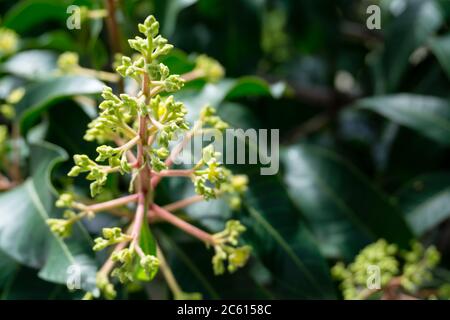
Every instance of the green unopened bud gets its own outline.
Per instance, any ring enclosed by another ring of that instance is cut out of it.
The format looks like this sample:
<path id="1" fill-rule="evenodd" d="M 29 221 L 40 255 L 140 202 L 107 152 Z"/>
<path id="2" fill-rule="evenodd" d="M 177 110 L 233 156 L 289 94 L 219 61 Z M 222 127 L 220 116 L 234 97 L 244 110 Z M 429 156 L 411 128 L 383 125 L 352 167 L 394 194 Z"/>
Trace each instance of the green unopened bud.
<path id="1" fill-rule="evenodd" d="M 19 46 L 19 38 L 16 32 L 10 29 L 4 28 L 0 28 L 0 56 L 12 54 L 16 52 Z"/>
<path id="2" fill-rule="evenodd" d="M 178 75 L 170 75 L 164 82 L 164 90 L 168 92 L 174 92 L 179 90 L 184 86 L 185 82 L 185 80 Z"/>
<path id="3" fill-rule="evenodd" d="M 234 189 L 237 193 L 243 193 L 247 190 L 248 184 L 248 177 L 245 175 L 236 175 L 231 177 L 231 184 Z"/>
<path id="4" fill-rule="evenodd" d="M 51 231 L 61 238 L 65 238 L 69 237 L 72 233 L 72 229 L 73 223 L 74 222 L 69 219 L 58 219 L 50 218 L 52 219 L 47 219 L 46 222 L 49 227 Z"/>
<path id="5" fill-rule="evenodd" d="M 152 255 L 147 255 L 142 258 L 141 257 L 140 264 L 142 268 L 143 268 L 147 275 L 150 279 L 153 279 L 157 272 L 159 267 L 159 261 L 157 257 Z"/>
<path id="6" fill-rule="evenodd" d="M 216 82 L 223 78 L 225 73 L 224 69 L 220 64 L 220 63 L 213 59 L 205 55 L 201 55 L 197 57 L 196 61 L 196 65 L 195 69 L 200 71 L 203 74 L 207 81 L 212 82 Z"/>
<path id="7" fill-rule="evenodd" d="M 244 266 L 247 262 L 251 252 L 251 247 L 249 246 L 244 246 L 237 248 L 233 249 L 228 258 L 228 271 L 231 273 Z"/>
<path id="8" fill-rule="evenodd" d="M 9 104 L 16 104 L 22 100 L 22 99 L 25 94 L 25 88 L 21 87 L 14 89 L 8 96 L 5 101 Z"/>
<path id="9" fill-rule="evenodd" d="M 117 227 L 113 228 L 103 228 L 102 232 L 103 238 L 99 237 L 94 240 L 95 246 L 94 244 L 93 250 L 96 251 L 102 250 L 111 245 L 130 240 L 130 236 L 123 234 L 121 229 Z M 117 254 L 124 254 L 124 250 L 114 253 Z M 114 258 L 115 257 L 113 253 L 113 260 Z"/>
<path id="10" fill-rule="evenodd" d="M 111 300 L 116 298 L 117 294 L 115 290 L 113 285 L 109 282 L 108 277 L 103 274 L 99 273 L 97 273 L 96 280 L 96 285 L 98 289 L 99 289 L 101 293 L 107 300 Z"/>
<path id="11" fill-rule="evenodd" d="M 55 205 L 59 208 L 68 207 L 72 207 L 74 200 L 74 198 L 72 194 L 66 193 L 62 193 L 56 202 Z"/>
<path id="12" fill-rule="evenodd" d="M 79 67 L 79 57 L 77 53 L 71 52 L 65 52 L 58 57 L 57 64 L 58 68 L 64 73 L 68 73 L 72 72 L 77 68 Z"/>

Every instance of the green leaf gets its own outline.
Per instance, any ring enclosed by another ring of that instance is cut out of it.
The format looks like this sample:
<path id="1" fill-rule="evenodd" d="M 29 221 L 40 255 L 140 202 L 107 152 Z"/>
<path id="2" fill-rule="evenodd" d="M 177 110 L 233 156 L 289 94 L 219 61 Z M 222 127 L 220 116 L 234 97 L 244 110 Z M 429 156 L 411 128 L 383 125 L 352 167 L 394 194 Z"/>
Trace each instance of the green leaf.
<path id="1" fill-rule="evenodd" d="M 447 76 L 450 77 L 450 35 L 446 35 L 432 38 L 429 42 L 429 46 L 431 50 L 434 54 L 442 67 Z"/>
<path id="2" fill-rule="evenodd" d="M 56 21 L 60 21 L 62 24 L 68 18 L 68 14 L 66 12 L 67 8 L 73 1 L 36 0 L 35 0 L 19 1 L 15 6 L 8 11 L 4 18 L 3 25 L 8 28 L 13 29 L 19 33 L 23 33 L 29 31 L 36 26 L 45 22 Z"/>
<path id="3" fill-rule="evenodd" d="M 437 31 L 444 22 L 441 11 L 439 7 L 434 0 L 412 0 L 405 2 L 406 10 L 400 15 L 393 18 L 392 23 L 389 24 L 385 32 L 385 46 L 383 58 L 384 71 L 388 86 L 388 91 L 392 91 L 397 87 L 409 64 L 409 58 L 415 49 L 424 44 L 430 35 Z"/>
<path id="4" fill-rule="evenodd" d="M 21 52 L 11 57 L 11 58 L 1 65 L 1 71 L 31 80 L 35 80 L 49 78 L 55 71 L 57 67 L 56 62 L 57 56 L 54 52 L 45 50 L 30 50 Z"/>
<path id="5" fill-rule="evenodd" d="M 351 258 L 365 245 L 378 239 L 383 238 L 390 242 L 396 243 L 402 246 L 408 246 L 412 234 L 400 211 L 354 167 L 336 154 L 321 148 L 308 145 L 291 146 L 286 152 L 283 162 L 286 168 L 285 179 L 292 198 L 307 218 L 315 235 L 323 250 L 329 256 Z"/>
<path id="6" fill-rule="evenodd" d="M 50 172 L 57 163 L 68 158 L 63 150 L 51 144 L 43 142 L 42 143 L 31 146 L 31 175 L 21 186 L 0 195 L 0 249 L 7 253 L 17 261 L 27 266 L 40 269 L 39 277 L 45 280 L 58 283 L 65 283 L 74 272 L 79 272 L 80 278 L 80 284 L 83 289 L 91 288 L 95 283 L 96 264 L 89 253 L 91 253 L 89 240 L 80 225 L 74 229 L 75 235 L 65 242 L 52 233 L 46 223 L 46 218 L 59 216 L 54 207 L 55 196 L 50 181 Z"/>
<path id="7" fill-rule="evenodd" d="M 262 79 L 255 77 L 244 77 L 237 79 L 224 79 L 219 82 L 214 84 L 210 83 L 205 84 L 199 92 L 196 90 L 183 90 L 175 95 L 177 99 L 184 102 L 189 111 L 187 117 L 189 121 L 194 121 L 198 119 L 201 108 L 207 104 L 217 108 L 222 103 L 227 100 L 252 96 L 271 96 L 278 99 L 284 91 L 284 87 L 281 82 L 270 86 Z"/>
<path id="8" fill-rule="evenodd" d="M 358 100 L 355 105 L 360 108 L 370 110 L 379 114 L 395 122 L 417 131 L 421 134 L 433 140 L 446 145 L 450 145 L 450 106 L 447 101 L 436 97 L 410 94 L 397 94 L 393 95 L 371 97 Z"/>
<path id="9" fill-rule="evenodd" d="M 183 9 L 195 4 L 198 0 L 168 0 L 157 4 L 161 5 L 162 3 L 164 7 L 164 13 L 162 33 L 165 37 L 171 37 L 174 31 L 176 26 L 176 22 L 179 14 Z"/>
<path id="10" fill-rule="evenodd" d="M 23 133 L 27 132 L 39 116 L 54 103 L 60 100 L 72 97 L 78 95 L 82 95 L 97 94 L 101 92 L 104 86 L 102 82 L 94 78 L 82 76 L 64 76 L 43 81 L 32 85 L 26 89 L 26 93 L 22 100 L 17 104 L 16 108 L 21 129 Z"/>
<path id="11" fill-rule="evenodd" d="M 245 200 L 245 216 L 236 216 L 248 227 L 243 239 L 253 247 L 254 253 L 271 273 L 273 279 L 270 290 L 280 299 L 286 298 L 329 299 L 335 296 L 329 273 L 328 267 L 315 241 L 288 197 L 277 176 L 260 176 L 259 172 L 246 171 L 250 181 L 248 193 Z"/>
<path id="12" fill-rule="evenodd" d="M 231 88 L 228 92 L 226 96 L 227 99 L 231 99 L 243 97 L 262 96 L 272 96 L 275 98 L 279 98 L 284 93 L 285 87 L 283 83 L 278 83 L 274 85 L 270 86 L 267 82 L 260 78 L 252 76 L 248 76 L 246 77 L 242 77 L 236 80 Z"/>
<path id="13" fill-rule="evenodd" d="M 140 240 L 139 244 L 145 254 L 148 255 L 157 256 L 156 242 L 150 230 L 148 223 L 143 223 L 141 230 L 140 236 Z M 136 271 L 137 278 L 142 281 L 150 281 L 153 279 L 157 272 L 152 275 L 148 275 L 142 267 L 139 264 Z"/>
<path id="14" fill-rule="evenodd" d="M 399 191 L 397 195 L 399 204 L 413 230 L 418 237 L 435 227 L 446 219 L 450 217 L 450 173 L 442 172 L 419 176 L 411 181 Z"/>

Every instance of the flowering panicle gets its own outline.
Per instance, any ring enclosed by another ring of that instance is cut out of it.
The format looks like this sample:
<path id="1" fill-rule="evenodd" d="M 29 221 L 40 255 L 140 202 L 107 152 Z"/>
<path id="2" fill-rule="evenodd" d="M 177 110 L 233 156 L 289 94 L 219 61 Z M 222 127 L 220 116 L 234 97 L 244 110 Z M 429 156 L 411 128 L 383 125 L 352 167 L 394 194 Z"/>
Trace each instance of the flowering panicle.
<path id="1" fill-rule="evenodd" d="M 390 292 L 391 288 L 399 286 L 404 292 L 414 295 L 418 293 L 420 288 L 430 282 L 433 277 L 433 270 L 440 261 L 440 256 L 435 247 L 431 246 L 426 249 L 418 242 L 413 242 L 410 251 L 403 251 L 398 249 L 396 245 L 388 244 L 385 240 L 381 239 L 374 243 L 369 245 L 358 254 L 353 262 L 346 267 L 342 262 L 337 263 L 332 269 L 332 274 L 335 279 L 341 281 L 340 286 L 345 299 L 364 299 L 369 297 L 376 293 L 385 291 Z M 379 270 L 380 289 L 367 289 L 367 282 L 370 275 L 369 273 L 372 266 L 376 266 Z"/>
<path id="2" fill-rule="evenodd" d="M 107 299 L 115 298 L 116 293 L 108 276 L 117 277 L 121 283 L 134 282 L 144 274 L 147 280 L 151 280 L 161 268 L 169 275 L 168 265 L 161 262 L 156 250 L 152 250 L 142 244 L 142 232 L 151 233 L 146 229 L 151 221 L 148 217 L 154 216 L 173 224 L 203 241 L 214 248 L 213 267 L 216 274 L 222 274 L 226 268 L 230 273 L 244 266 L 250 255 L 250 246 L 238 246 L 238 237 L 245 231 L 245 227 L 235 220 L 229 221 L 224 231 L 213 235 L 192 227 L 175 215 L 153 203 L 154 189 L 162 178 L 173 176 L 187 176 L 191 178 L 195 191 L 205 200 L 224 196 L 233 208 L 239 208 L 241 195 L 246 191 L 247 179 L 244 175 L 235 176 L 218 161 L 219 155 L 210 144 L 203 149 L 203 157 L 192 169 L 184 170 L 171 170 L 172 160 L 183 147 L 182 143 L 172 147 L 180 135 L 185 134 L 185 139 L 190 139 L 199 130 L 225 130 L 229 125 L 217 116 L 214 108 L 207 106 L 203 108 L 199 119 L 192 129 L 185 118 L 187 111 L 185 105 L 170 94 L 181 89 L 187 81 L 202 77 L 209 81 L 218 81 L 224 74 L 223 68 L 214 60 L 204 55 L 197 57 L 195 69 L 184 76 L 171 73 L 169 67 L 159 61 L 161 57 L 168 54 L 173 47 L 159 33 L 159 23 L 151 16 L 138 26 L 143 36 L 129 40 L 129 46 L 139 53 L 132 57 L 122 56 L 116 70 L 123 77 L 128 77 L 136 81 L 141 89 L 136 96 L 125 94 L 115 94 L 109 86 L 102 91 L 103 102 L 99 104 L 99 114 L 89 125 L 84 138 L 89 141 L 97 141 L 100 145 L 96 148 L 97 154 L 94 160 L 83 154 L 76 154 L 73 159 L 75 164 L 68 174 L 71 178 L 86 173 L 86 179 L 91 181 L 90 188 L 92 198 L 101 194 L 110 174 L 131 175 L 130 190 L 135 193 L 105 202 L 88 205 L 77 202 L 72 194 L 62 194 L 56 203 L 57 207 L 69 208 L 64 219 L 51 219 L 47 221 L 52 231 L 63 237 L 69 237 L 73 223 L 84 217 L 89 217 L 100 211 L 105 211 L 122 206 L 135 207 L 135 214 L 126 231 L 118 227 L 104 228 L 101 237 L 95 238 L 93 250 L 100 251 L 115 246 L 108 261 L 97 275 L 97 292 L 88 293 L 85 298 L 97 297 L 99 292 Z M 64 53 L 58 60 L 59 72 L 64 73 L 88 72 L 88 70 L 79 66 L 78 56 L 72 53 Z M 197 299 L 202 297 L 197 293 L 187 293 L 180 290 L 170 277 L 169 285 L 176 299 Z M 186 199 L 186 206 L 199 199 Z"/>

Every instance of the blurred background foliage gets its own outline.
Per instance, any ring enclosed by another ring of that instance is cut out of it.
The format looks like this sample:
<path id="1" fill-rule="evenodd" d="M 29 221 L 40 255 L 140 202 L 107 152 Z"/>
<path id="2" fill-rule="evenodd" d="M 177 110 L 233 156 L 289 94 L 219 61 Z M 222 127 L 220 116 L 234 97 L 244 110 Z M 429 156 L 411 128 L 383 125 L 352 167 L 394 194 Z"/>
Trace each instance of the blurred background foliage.
<path id="1" fill-rule="evenodd" d="M 197 204 L 179 214 L 212 231 L 221 230 L 226 219 L 236 215 L 249 228 L 244 239 L 255 248 L 252 259 L 246 268 L 236 274 L 217 277 L 212 275 L 209 255 L 200 244 L 164 225 L 155 225 L 155 233 L 162 243 L 177 278 L 185 290 L 202 292 L 205 298 L 340 298 L 340 293 L 330 275 L 330 268 L 338 259 L 349 263 L 363 247 L 381 238 L 405 248 L 413 238 L 436 246 L 443 257 L 438 271 L 446 283 L 449 278 L 446 270 L 450 265 L 450 107 L 449 103 L 450 51 L 450 1 L 440 0 L 118 0 L 116 17 L 119 25 L 119 41 L 110 42 L 107 21 L 93 17 L 83 19 L 80 31 L 66 28 L 67 7 L 73 3 L 101 13 L 106 3 L 93 0 L 1 0 L 0 4 L 1 32 L 11 28 L 19 37 L 17 48 L 8 53 L 8 41 L 0 37 L 0 100 L 14 109 L 3 108 L 1 122 L 7 124 L 10 137 L 3 149 L 19 150 L 3 162 L 19 162 L 20 175 L 8 172 L 7 166 L 1 167 L 2 173 L 17 178 L 18 185 L 0 195 L 0 297 L 5 298 L 79 298 L 83 293 L 67 291 L 64 285 L 67 267 L 73 259 L 89 261 L 91 273 L 100 265 L 102 257 L 92 257 L 83 230 L 94 235 L 115 220 L 106 214 L 80 227 L 79 235 L 63 245 L 51 235 L 42 217 L 61 214 L 52 205 L 54 193 L 48 177 L 57 189 L 69 188 L 81 194 L 87 190 L 85 181 L 77 180 L 73 184 L 65 176 L 74 153 L 94 154 L 96 145 L 82 140 L 87 124 L 95 113 L 103 82 L 90 76 L 60 75 L 56 72 L 58 55 L 66 51 L 78 52 L 83 68 L 111 71 L 115 52 L 131 53 L 125 42 L 137 33 L 137 23 L 153 13 L 161 23 L 161 32 L 177 48 L 165 61 L 174 72 L 182 73 L 192 69 L 195 54 L 205 53 L 219 61 L 226 68 L 226 78 L 215 85 L 194 80 L 177 96 L 186 103 L 192 120 L 205 102 L 210 102 L 234 128 L 279 128 L 281 143 L 281 170 L 277 176 L 260 176 L 258 165 L 236 166 L 232 169 L 250 176 L 250 187 L 241 212 L 232 212 L 220 201 Z M 151 283 L 122 289 L 121 298 L 171 298 L 163 283 L 157 280 Z M 191 193 L 181 180 L 164 184 L 157 196 L 162 204 L 172 201 Z M 375 3 L 381 7 L 381 30 L 366 29 L 367 7 Z M 109 180 L 108 192 L 101 197 L 106 200 L 120 194 L 126 183 Z M 17 104 L 7 102 L 16 88 L 25 88 L 24 96 Z"/>

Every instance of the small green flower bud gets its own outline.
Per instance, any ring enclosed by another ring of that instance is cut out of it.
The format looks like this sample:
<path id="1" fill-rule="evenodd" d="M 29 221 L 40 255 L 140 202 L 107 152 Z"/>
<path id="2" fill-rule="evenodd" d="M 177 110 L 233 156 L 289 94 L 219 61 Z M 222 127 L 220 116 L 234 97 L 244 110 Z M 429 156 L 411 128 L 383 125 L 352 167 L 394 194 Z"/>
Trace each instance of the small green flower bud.
<path id="1" fill-rule="evenodd" d="M 64 193 L 60 195 L 59 199 L 55 202 L 56 207 L 61 208 L 66 207 L 70 207 L 73 205 L 74 199 L 73 195 L 68 193 Z"/>
<path id="2" fill-rule="evenodd" d="M 152 255 L 146 255 L 145 257 L 141 258 L 140 263 L 141 266 L 145 271 L 150 279 L 153 279 L 157 272 L 159 267 L 159 261 L 157 257 Z"/>
<path id="3" fill-rule="evenodd" d="M 16 114 L 15 107 L 9 104 L 3 104 L 1 105 L 0 106 L 0 114 L 4 116 L 5 118 L 10 120 L 14 118 Z"/>
<path id="4" fill-rule="evenodd" d="M 251 247 L 249 246 L 244 246 L 237 248 L 233 249 L 228 258 L 228 270 L 230 273 L 234 272 L 239 268 L 244 267 L 247 262 L 251 252 Z"/>
<path id="5" fill-rule="evenodd" d="M 71 52 L 65 52 L 58 57 L 57 64 L 58 68 L 64 73 L 70 73 L 74 71 L 75 69 L 79 67 L 79 57 L 77 53 Z"/>
<path id="6" fill-rule="evenodd" d="M 220 63 L 213 59 L 205 55 L 201 55 L 197 57 L 196 61 L 196 65 L 195 69 L 201 71 L 207 81 L 212 82 L 216 82 L 223 78 L 224 76 L 224 69 L 220 64 Z"/>
<path id="7" fill-rule="evenodd" d="M 102 250 L 111 245 L 130 240 L 129 236 L 125 234 L 123 234 L 121 229 L 117 227 L 113 228 L 103 228 L 102 232 L 103 238 L 99 237 L 93 240 L 95 244 L 92 250 L 97 251 Z M 124 254 L 125 250 L 123 250 L 113 254 L 112 258 L 114 259 L 115 255 L 122 254 Z M 121 256 L 117 256 L 118 259 Z"/>
<path id="8" fill-rule="evenodd" d="M 101 293 L 107 300 L 111 300 L 116 298 L 117 294 L 115 290 L 113 285 L 109 282 L 108 277 L 103 274 L 99 273 L 97 273 L 96 280 L 96 285 L 98 289 L 99 289 Z"/>
<path id="9" fill-rule="evenodd" d="M 4 28 L 0 28 L 0 56 L 10 55 L 16 52 L 19 46 L 19 37 L 16 32 L 10 29 Z"/>
<path id="10" fill-rule="evenodd" d="M 22 99 L 25 94 L 25 88 L 21 87 L 14 89 L 8 96 L 5 101 L 9 104 L 16 104 L 22 100 Z"/>

